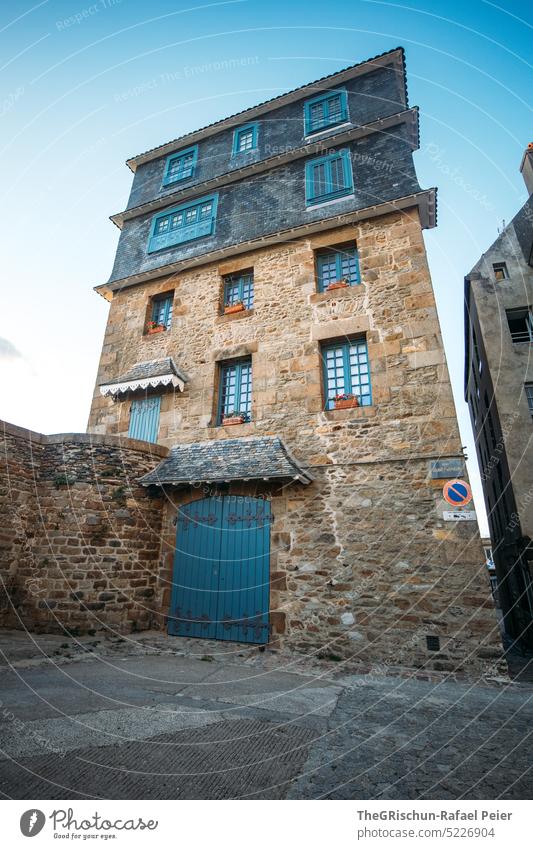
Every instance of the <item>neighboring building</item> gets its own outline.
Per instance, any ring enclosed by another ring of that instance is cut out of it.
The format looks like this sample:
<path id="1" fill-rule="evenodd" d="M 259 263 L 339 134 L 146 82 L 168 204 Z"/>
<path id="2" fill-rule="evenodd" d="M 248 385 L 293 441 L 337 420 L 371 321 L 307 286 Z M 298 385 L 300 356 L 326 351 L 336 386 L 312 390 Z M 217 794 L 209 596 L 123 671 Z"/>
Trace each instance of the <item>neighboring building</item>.
<path id="1" fill-rule="evenodd" d="M 443 479 L 466 474 L 422 231 L 435 225 L 436 189 L 420 189 L 411 156 L 418 147 L 418 110 L 408 107 L 403 49 L 397 49 L 266 102 L 128 160 L 135 177 L 127 209 L 111 218 L 122 229 L 112 276 L 97 289 L 111 304 L 89 424 L 90 433 L 136 437 L 170 447 L 169 456 L 140 482 L 165 496 L 163 546 L 152 620 L 172 633 L 256 642 L 283 641 L 296 648 L 434 669 L 476 668 L 495 653 L 498 635 L 476 522 L 444 520 Z"/>
<path id="2" fill-rule="evenodd" d="M 465 397 L 469 405 L 489 522 L 495 568 L 507 642 L 516 648 L 533 650 L 533 590 L 531 569 L 533 556 L 531 541 L 533 534 L 533 360 L 533 145 L 529 145 L 522 160 L 521 169 L 530 198 L 476 264 L 465 280 L 465 320 L 466 330 Z"/>

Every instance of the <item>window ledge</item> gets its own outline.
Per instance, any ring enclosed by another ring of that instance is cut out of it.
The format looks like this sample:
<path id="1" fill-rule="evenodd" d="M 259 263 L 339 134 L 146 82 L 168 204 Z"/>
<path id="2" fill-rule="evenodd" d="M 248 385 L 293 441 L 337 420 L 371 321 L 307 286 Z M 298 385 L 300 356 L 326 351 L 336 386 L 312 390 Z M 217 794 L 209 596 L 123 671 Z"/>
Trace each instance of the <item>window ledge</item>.
<path id="1" fill-rule="evenodd" d="M 336 198 L 330 199 L 323 199 L 325 200 L 311 205 L 307 205 L 305 210 L 307 213 L 312 212 L 317 209 L 336 204 L 342 201 L 353 200 L 355 199 L 355 194 L 351 193 Z"/>
<path id="2" fill-rule="evenodd" d="M 306 144 L 312 143 L 316 139 L 323 136 L 327 135 L 329 133 L 336 132 L 340 129 L 353 126 L 353 123 L 350 121 L 345 121 L 339 124 L 333 124 L 326 128 L 309 133 L 305 133 L 304 139 Z"/>
<path id="3" fill-rule="evenodd" d="M 154 340 L 168 337 L 170 332 L 171 328 L 165 329 L 167 330 L 156 333 L 152 333 L 152 334 L 145 332 L 142 335 L 142 339 Z"/>
<path id="4" fill-rule="evenodd" d="M 341 410 L 328 410 L 324 411 L 326 418 L 331 421 L 342 421 L 348 419 L 363 419 L 376 416 L 377 407 L 373 405 L 352 408 Z"/>
<path id="5" fill-rule="evenodd" d="M 216 423 L 211 425 L 212 429 L 220 432 L 221 435 L 232 435 L 233 433 L 240 436 L 249 434 L 254 432 L 254 425 L 253 420 L 249 422 L 244 422 L 240 424 L 226 425 L 218 424 Z"/>
<path id="6" fill-rule="evenodd" d="M 357 284 L 354 284 L 344 288 L 334 289 L 329 291 L 317 292 L 310 295 L 310 304 L 325 302 L 334 299 L 344 299 L 349 298 L 358 293 L 361 292 L 361 283 Z"/>
<path id="7" fill-rule="evenodd" d="M 216 321 L 218 323 L 224 323 L 245 317 L 248 317 L 254 314 L 254 309 L 253 308 L 233 313 L 225 314 L 218 314 Z"/>

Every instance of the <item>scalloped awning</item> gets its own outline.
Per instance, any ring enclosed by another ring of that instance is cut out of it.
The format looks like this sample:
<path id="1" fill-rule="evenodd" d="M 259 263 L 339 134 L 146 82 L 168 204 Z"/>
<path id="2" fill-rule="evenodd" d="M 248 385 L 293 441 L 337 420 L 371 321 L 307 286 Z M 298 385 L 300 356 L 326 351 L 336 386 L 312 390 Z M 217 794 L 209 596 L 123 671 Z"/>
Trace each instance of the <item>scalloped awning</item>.
<path id="1" fill-rule="evenodd" d="M 121 375 L 114 380 L 99 385 L 100 393 L 104 396 L 113 396 L 142 389 L 172 386 L 182 392 L 188 378 L 178 369 L 171 356 L 160 360 L 149 361 L 135 364 L 129 371 Z"/>

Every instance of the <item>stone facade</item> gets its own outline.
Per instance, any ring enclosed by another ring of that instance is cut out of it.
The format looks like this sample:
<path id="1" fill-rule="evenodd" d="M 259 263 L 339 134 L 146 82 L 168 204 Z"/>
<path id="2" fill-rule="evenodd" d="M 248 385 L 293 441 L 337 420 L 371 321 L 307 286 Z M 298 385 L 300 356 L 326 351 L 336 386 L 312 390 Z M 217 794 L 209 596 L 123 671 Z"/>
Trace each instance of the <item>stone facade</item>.
<path id="1" fill-rule="evenodd" d="M 154 608 L 160 610 L 159 585 L 159 559 L 162 501 L 147 494 L 136 480 L 168 452 L 164 447 L 114 437 L 71 434 L 48 437 L 2 423 L 2 455 L 8 462 L 0 467 L 0 510 L 2 529 L 0 537 L 0 574 L 3 590 L 0 609 L 0 622 L 3 626 L 49 632 L 84 633 L 107 629 L 126 633 L 151 626 Z"/>
<path id="2" fill-rule="evenodd" d="M 105 383 L 140 360 L 172 356 L 189 378 L 184 393 L 163 393 L 159 440 L 164 445 L 209 439 L 276 434 L 289 446 L 302 466 L 310 468 L 316 480 L 309 486 L 233 483 L 231 494 L 258 494 L 272 499 L 271 622 L 273 637 L 293 647 L 392 663 L 447 669 L 479 666 L 496 651 L 499 636 L 476 523 L 443 523 L 442 481 L 430 479 L 430 462 L 441 457 L 460 457 L 460 440 L 417 208 L 245 255 L 123 291 L 113 297 L 97 383 Z M 373 406 L 347 410 L 324 411 L 320 342 L 357 335 L 367 337 L 373 396 Z M 229 428 L 216 426 L 218 363 L 247 354 L 252 356 L 253 421 Z M 362 284 L 348 289 L 316 293 L 314 250 L 355 240 L 359 250 Z M 166 506 L 163 537 L 161 627 L 168 612 L 176 531 L 174 523 L 177 506 L 212 491 L 207 487 L 174 492 Z M 254 309 L 231 316 L 221 315 L 222 275 L 253 267 L 254 274 Z M 130 400 L 115 402 L 101 396 L 96 388 L 89 426 L 91 432 L 127 434 Z M 155 294 L 174 291 L 174 318 L 170 330 L 155 337 L 142 335 L 147 304 Z M 441 653 L 427 652 L 428 635 L 441 637 Z"/>
<path id="3" fill-rule="evenodd" d="M 466 335 L 465 397 L 468 402 L 474 431 L 501 597 L 506 633 L 509 639 L 533 651 L 533 577 L 531 573 L 533 528 L 533 455 L 531 448 L 533 406 L 529 408 L 526 387 L 533 394 L 533 364 L 531 358 L 532 334 L 512 335 L 508 317 L 519 311 L 525 316 L 528 311 L 533 329 L 533 184 L 533 146 L 524 153 L 522 168 L 530 196 L 527 202 L 478 261 L 465 280 Z"/>

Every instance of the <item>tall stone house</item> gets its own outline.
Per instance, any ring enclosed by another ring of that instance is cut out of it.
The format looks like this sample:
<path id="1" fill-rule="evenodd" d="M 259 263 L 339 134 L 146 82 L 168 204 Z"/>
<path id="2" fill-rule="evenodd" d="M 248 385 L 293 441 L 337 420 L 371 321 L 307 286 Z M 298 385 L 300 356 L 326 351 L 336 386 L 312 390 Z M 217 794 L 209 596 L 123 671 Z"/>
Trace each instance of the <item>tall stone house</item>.
<path id="1" fill-rule="evenodd" d="M 466 337 L 465 392 L 474 431 L 492 542 L 492 548 L 507 641 L 517 651 L 533 652 L 533 584 L 532 580 L 533 538 L 533 364 L 531 358 L 533 339 L 533 144 L 529 144 L 520 166 L 529 197 L 512 221 L 507 225 L 465 278 L 465 333 Z"/>
<path id="2" fill-rule="evenodd" d="M 141 440 L 169 449 L 139 481 L 163 506 L 162 544 L 150 622 L 179 635 L 273 644 L 363 660 L 446 670 L 477 667 L 494 654 L 498 633 L 476 521 L 446 521 L 442 489 L 446 477 L 464 477 L 463 456 L 422 232 L 436 224 L 436 190 L 420 188 L 412 161 L 419 144 L 418 109 L 408 105 L 404 51 L 399 48 L 301 87 L 131 158 L 127 163 L 134 176 L 127 208 L 111 217 L 121 232 L 110 281 L 95 288 L 111 304 L 88 428 L 89 433 Z"/>

